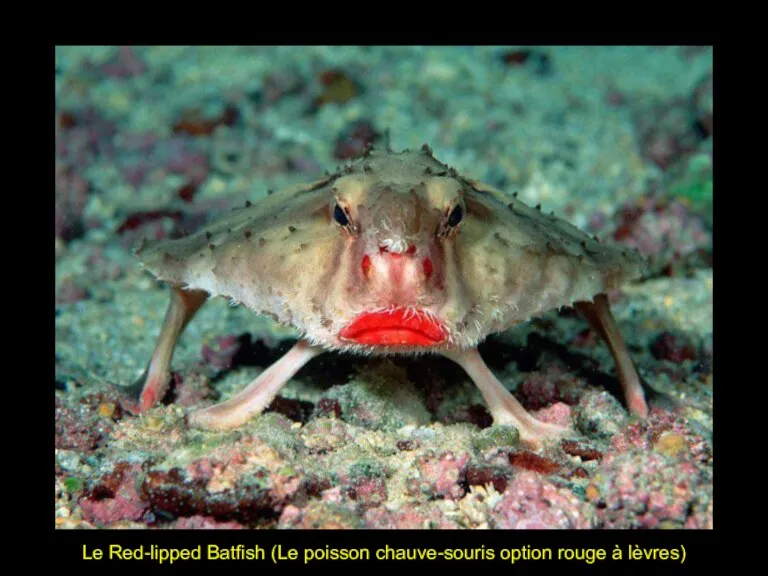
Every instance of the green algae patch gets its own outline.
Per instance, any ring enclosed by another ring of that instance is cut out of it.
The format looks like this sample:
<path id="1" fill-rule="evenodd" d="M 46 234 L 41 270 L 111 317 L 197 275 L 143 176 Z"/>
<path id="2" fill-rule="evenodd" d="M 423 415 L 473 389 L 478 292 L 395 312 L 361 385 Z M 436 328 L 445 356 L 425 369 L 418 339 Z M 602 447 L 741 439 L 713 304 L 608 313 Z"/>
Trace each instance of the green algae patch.
<path id="1" fill-rule="evenodd" d="M 414 384 L 407 379 L 405 370 L 387 360 L 379 362 L 372 362 L 347 384 L 340 386 L 335 386 L 328 390 L 324 397 L 338 401 L 341 408 L 341 418 L 348 423 L 368 429 L 390 430 L 409 425 L 418 426 L 428 424 L 431 419 L 431 415 L 425 406 L 423 396 Z"/>
<path id="2" fill-rule="evenodd" d="M 364 460 L 350 465 L 348 474 L 351 479 L 386 478 L 386 467 L 382 464 L 373 460 Z"/>
<path id="3" fill-rule="evenodd" d="M 74 494 L 82 491 L 84 487 L 84 483 L 82 479 L 73 476 L 68 478 L 64 481 L 64 485 L 66 489 L 70 494 Z"/>
<path id="4" fill-rule="evenodd" d="M 692 208 L 703 216 L 707 225 L 711 227 L 713 222 L 713 171 L 712 160 L 709 154 L 703 153 L 692 156 L 686 160 L 672 176 L 669 185 L 669 193 L 674 197 L 686 200 Z"/>
<path id="5" fill-rule="evenodd" d="M 519 432 L 516 427 L 507 425 L 497 425 L 485 429 L 481 431 L 473 437 L 472 442 L 473 446 L 479 453 L 493 448 L 514 447 L 519 444 Z"/>

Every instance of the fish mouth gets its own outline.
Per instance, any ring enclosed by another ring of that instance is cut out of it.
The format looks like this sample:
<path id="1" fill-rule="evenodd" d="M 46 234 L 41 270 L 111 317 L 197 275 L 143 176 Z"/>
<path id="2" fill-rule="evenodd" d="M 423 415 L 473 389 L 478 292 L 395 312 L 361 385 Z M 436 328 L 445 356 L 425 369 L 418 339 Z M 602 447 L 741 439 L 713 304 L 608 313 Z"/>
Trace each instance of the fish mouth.
<path id="1" fill-rule="evenodd" d="M 412 308 L 396 308 L 380 311 L 361 313 L 342 329 L 338 336 L 342 340 L 366 345 L 383 346 L 432 346 L 440 344 L 446 341 L 448 332 L 442 323 L 431 314 Z"/>

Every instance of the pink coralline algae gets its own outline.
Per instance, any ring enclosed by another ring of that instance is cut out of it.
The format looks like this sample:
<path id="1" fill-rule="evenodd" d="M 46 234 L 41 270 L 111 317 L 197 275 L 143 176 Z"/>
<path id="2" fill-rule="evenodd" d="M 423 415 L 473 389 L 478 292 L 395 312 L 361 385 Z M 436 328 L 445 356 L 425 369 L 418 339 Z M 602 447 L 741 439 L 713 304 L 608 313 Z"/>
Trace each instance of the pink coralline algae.
<path id="1" fill-rule="evenodd" d="M 364 509 L 375 507 L 380 505 L 387 500 L 387 487 L 384 479 L 380 478 L 369 478 L 365 479 L 360 479 L 354 482 L 348 489 L 348 494 Z"/>
<path id="2" fill-rule="evenodd" d="M 232 365 L 232 361 L 242 345 L 235 335 L 230 335 L 226 336 L 218 336 L 213 344 L 204 344 L 201 351 L 201 354 L 205 363 L 216 371 L 221 371 L 229 369 Z"/>
<path id="3" fill-rule="evenodd" d="M 141 187 L 156 167 L 153 161 L 156 157 L 158 137 L 153 132 L 130 132 L 126 131 L 116 135 L 114 142 L 118 153 L 117 159 L 125 181 L 137 189 Z"/>
<path id="4" fill-rule="evenodd" d="M 427 454 L 419 458 L 417 465 L 420 474 L 418 478 L 411 479 L 411 491 L 426 493 L 436 497 L 451 499 L 461 498 L 465 492 L 463 485 L 465 470 L 470 455 L 464 453 L 456 455 L 448 451 L 437 455 Z"/>
<path id="5" fill-rule="evenodd" d="M 198 188 L 207 179 L 210 169 L 209 151 L 205 143 L 196 141 L 193 137 L 180 133 L 164 140 L 152 132 L 127 132 L 121 134 L 113 140 L 117 153 L 116 160 L 126 182 L 138 189 L 148 180 L 153 180 L 165 174 L 173 174 L 182 176 L 185 182 L 177 193 L 182 200 L 190 202 Z"/>
<path id="6" fill-rule="evenodd" d="M 350 498 L 337 489 L 332 489 L 325 492 L 332 492 L 332 496 L 324 494 L 322 500 L 311 500 L 303 508 L 289 503 L 283 510 L 277 524 L 277 528 L 320 529 L 354 529 L 363 527 L 357 506 Z"/>
<path id="7" fill-rule="evenodd" d="M 648 528 L 671 527 L 706 528 L 712 525 L 711 511 L 712 485 L 711 475 L 691 460 L 683 460 L 652 451 L 634 449 L 628 452 L 610 454 L 605 457 L 587 489 L 587 494 L 596 506 L 599 525 L 606 528 Z"/>
<path id="8" fill-rule="evenodd" d="M 573 409 L 567 404 L 563 402 L 556 402 L 556 403 L 541 409 L 534 412 L 534 416 L 541 421 L 567 427 L 572 426 L 573 422 Z"/>
<path id="9" fill-rule="evenodd" d="M 556 403 L 563 403 L 567 405 L 574 405 L 578 403 L 581 394 L 586 384 L 584 379 L 574 375 L 573 370 L 562 365 L 550 364 L 544 369 L 527 374 L 525 379 L 520 387 L 519 395 L 524 407 L 530 410 L 536 410 L 550 406 Z"/>
<path id="10" fill-rule="evenodd" d="M 634 121 L 643 154 L 664 170 L 683 156 L 695 150 L 698 144 L 699 136 L 693 128 L 694 111 L 685 99 L 676 99 L 669 101 L 641 101 L 634 106 Z"/>
<path id="11" fill-rule="evenodd" d="M 114 140 L 117 130 L 116 124 L 102 116 L 93 106 L 86 106 L 79 110 L 73 111 L 59 111 L 56 116 L 55 133 L 55 146 L 56 158 L 70 165 L 79 170 L 89 168 L 97 159 L 114 157 Z"/>
<path id="12" fill-rule="evenodd" d="M 559 487 L 537 473 L 530 471 L 517 471 L 504 493 L 502 498 L 489 513 L 489 517 L 495 527 L 503 529 L 582 529 L 591 527 L 589 508 L 568 489 Z"/>
<path id="13" fill-rule="evenodd" d="M 140 483 L 139 476 L 142 468 L 137 464 L 130 464 L 123 462 L 118 464 L 112 472 L 104 477 L 101 482 L 91 489 L 90 494 L 80 501 L 84 519 L 100 526 L 108 526 L 117 522 L 126 520 L 133 521 L 138 521 L 144 518 L 149 511 L 149 504 L 142 499 L 138 489 Z"/>
<path id="14" fill-rule="evenodd" d="M 701 249 L 706 249 L 711 246 L 712 238 L 702 218 L 694 213 L 682 202 L 659 196 L 647 195 L 624 205 L 618 212 L 618 224 L 613 233 L 614 240 L 640 251 L 644 256 L 651 257 L 658 262 L 668 263 Z"/>
<path id="15" fill-rule="evenodd" d="M 72 449 L 82 452 L 88 452 L 105 444 L 114 427 L 114 421 L 100 414 L 100 406 L 106 404 L 117 405 L 117 397 L 99 393 L 86 396 L 78 401 L 56 394 L 55 401 L 55 448 Z M 120 414 L 115 413 L 115 418 Z"/>
<path id="16" fill-rule="evenodd" d="M 173 373 L 173 390 L 175 395 L 174 402 L 176 404 L 187 407 L 200 405 L 204 401 L 214 397 L 214 392 L 210 385 L 210 380 L 206 375 L 196 372 L 187 372 L 183 374 L 177 373 Z"/>
<path id="17" fill-rule="evenodd" d="M 209 170 L 209 161 L 208 154 L 200 149 L 193 139 L 187 136 L 177 136 L 161 143 L 158 152 L 158 158 L 170 173 L 181 175 L 185 177 L 187 181 L 195 185 L 203 183 L 207 178 Z"/>
<path id="18" fill-rule="evenodd" d="M 427 528 L 434 529 L 456 529 L 460 527 L 455 521 L 447 517 L 435 502 L 428 502 L 417 505 L 413 504 L 405 505 L 399 510 L 390 510 L 384 507 L 380 507 L 368 510 L 364 514 L 365 527 L 373 529 L 423 529 Z"/>
<path id="19" fill-rule="evenodd" d="M 688 420 L 684 417 L 671 411 L 665 410 L 652 410 L 648 419 L 630 425 L 612 438 L 612 446 L 619 452 L 637 449 L 648 451 L 655 450 L 663 453 L 684 455 L 698 461 L 704 462 L 709 460 L 711 456 L 711 446 L 705 439 L 691 430 Z"/>
<path id="20" fill-rule="evenodd" d="M 541 372 L 535 372 L 527 376 L 521 387 L 521 393 L 523 405 L 530 410 L 535 410 L 551 404 L 561 399 L 558 387 L 558 381 L 560 377 L 566 374 L 565 370 L 557 366 L 552 366 Z"/>
<path id="21" fill-rule="evenodd" d="M 147 181 L 168 173 L 182 176 L 185 181 L 178 193 L 182 200 L 189 202 L 201 184 L 207 179 L 210 168 L 209 152 L 205 143 L 196 141 L 193 137 L 183 134 L 178 134 L 168 138 L 162 139 L 153 132 L 124 132 L 114 139 L 114 145 L 117 152 L 116 160 L 126 182 L 138 189 Z"/>

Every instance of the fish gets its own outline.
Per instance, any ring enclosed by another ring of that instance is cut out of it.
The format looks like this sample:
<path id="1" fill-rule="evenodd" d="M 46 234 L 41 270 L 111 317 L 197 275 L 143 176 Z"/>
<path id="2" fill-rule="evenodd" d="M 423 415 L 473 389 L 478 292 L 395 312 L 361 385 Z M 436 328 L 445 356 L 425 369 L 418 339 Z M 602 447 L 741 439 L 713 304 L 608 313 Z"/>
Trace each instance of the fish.
<path id="1" fill-rule="evenodd" d="M 607 294 L 643 277 L 648 265 L 637 251 L 600 241 L 553 214 L 547 214 L 492 186 L 465 176 L 437 159 L 427 144 L 419 149 L 398 151 L 370 146 L 362 156 L 320 179 L 270 194 L 256 202 L 248 203 L 186 237 L 141 243 L 134 252 L 143 268 L 171 288 L 170 302 L 154 352 L 142 376 L 128 389 L 136 398 L 136 412 L 148 411 L 162 399 L 170 384 L 172 354 L 183 329 L 210 298 L 221 296 L 297 330 L 300 336 L 292 348 L 231 399 L 189 413 L 189 426 L 219 431 L 239 427 L 265 409 L 283 387 L 309 360 L 325 352 L 341 351 L 370 356 L 440 354 L 461 366 L 479 389 L 495 424 L 516 426 L 524 443 L 534 446 L 575 433 L 571 428 L 539 420 L 529 414 L 486 365 L 477 348 L 487 337 L 564 306 L 576 308 L 610 349 L 629 411 L 644 419 L 649 410 L 640 378 L 610 308 Z"/>

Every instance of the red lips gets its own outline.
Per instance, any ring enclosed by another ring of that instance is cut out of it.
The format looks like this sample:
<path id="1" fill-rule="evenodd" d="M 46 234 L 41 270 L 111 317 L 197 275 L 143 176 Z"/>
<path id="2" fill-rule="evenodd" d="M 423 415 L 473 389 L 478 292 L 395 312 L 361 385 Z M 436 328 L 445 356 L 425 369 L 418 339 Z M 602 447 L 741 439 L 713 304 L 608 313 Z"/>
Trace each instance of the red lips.
<path id="1" fill-rule="evenodd" d="M 404 308 L 398 308 L 393 310 L 366 313 L 362 313 L 343 329 L 338 336 L 342 339 L 360 344 L 375 345 L 396 345 L 429 346 L 439 344 L 446 340 L 447 335 L 440 322 L 425 314 L 421 313 L 416 314 L 412 311 Z"/>

